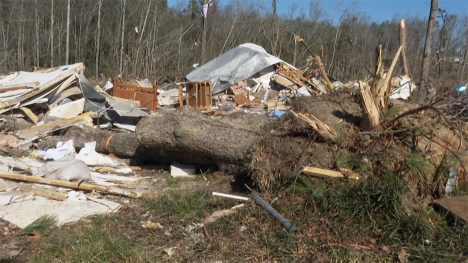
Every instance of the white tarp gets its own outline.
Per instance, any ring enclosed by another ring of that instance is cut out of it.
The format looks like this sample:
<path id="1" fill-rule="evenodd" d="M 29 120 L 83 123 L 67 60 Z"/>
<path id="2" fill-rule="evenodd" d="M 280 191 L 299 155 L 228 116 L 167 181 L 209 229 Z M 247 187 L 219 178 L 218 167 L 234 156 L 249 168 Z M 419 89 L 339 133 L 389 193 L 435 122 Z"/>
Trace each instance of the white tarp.
<path id="1" fill-rule="evenodd" d="M 269 54 L 260 46 L 250 43 L 246 43 L 232 49 L 218 57 L 203 65 L 198 67 L 186 76 L 187 81 L 211 81 L 212 85 L 212 93 L 216 94 L 223 91 L 238 82 L 249 78 L 261 71 L 265 75 L 264 69 L 278 63 L 286 63 L 278 58 Z"/>
<path id="2" fill-rule="evenodd" d="M 412 91 L 414 90 L 416 86 L 415 86 L 414 82 L 412 82 L 410 78 L 405 75 L 406 76 L 399 76 L 392 79 L 392 86 L 397 86 L 397 88 L 393 88 L 391 93 L 390 96 L 391 99 L 401 99 L 405 100 L 408 99 L 411 95 Z"/>

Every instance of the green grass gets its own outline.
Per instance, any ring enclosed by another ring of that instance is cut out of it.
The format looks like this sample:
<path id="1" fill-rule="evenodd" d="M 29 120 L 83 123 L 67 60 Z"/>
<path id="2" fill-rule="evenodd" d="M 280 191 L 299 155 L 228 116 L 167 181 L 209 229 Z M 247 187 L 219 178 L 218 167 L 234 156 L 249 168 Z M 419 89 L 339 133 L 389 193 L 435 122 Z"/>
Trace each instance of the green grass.
<path id="1" fill-rule="evenodd" d="M 41 234 L 45 234 L 52 227 L 56 224 L 57 220 L 55 215 L 51 216 L 47 215 L 44 215 L 37 219 L 29 225 L 24 228 L 18 235 L 20 236 L 29 235 L 34 235 L 35 230 L 36 231 Z"/>
<path id="2" fill-rule="evenodd" d="M 33 262 L 209 262 L 217 260 L 233 262 L 273 261 L 282 262 L 393 262 L 398 259 L 398 252 L 403 248 L 409 255 L 410 262 L 452 262 L 468 248 L 468 226 L 461 226 L 453 222 L 444 214 L 435 211 L 430 207 L 413 208 L 408 202 L 409 189 L 399 175 L 388 173 L 380 178 L 364 181 L 351 181 L 344 178 L 335 180 L 299 176 L 293 187 L 283 191 L 278 199 L 272 206 L 300 230 L 295 234 L 289 233 L 263 208 L 253 202 L 248 202 L 235 214 L 223 218 L 205 227 L 187 231 L 188 227 L 204 221 L 206 215 L 222 209 L 227 209 L 240 203 L 232 199 L 211 197 L 211 189 L 184 191 L 168 191 L 157 198 L 138 201 L 116 214 L 96 217 L 89 223 L 84 222 L 53 229 L 39 240 L 31 241 L 39 243 L 40 253 L 29 260 Z M 149 229 L 140 227 L 147 220 L 160 223 L 165 229 Z M 161 250 L 168 247 L 177 247 L 175 256 L 169 260 Z M 456 189 L 460 194 L 466 193 L 468 185 L 459 184 Z M 350 247 L 351 243 L 373 248 L 369 250 Z M 268 201 L 277 196 L 263 193 L 263 197 Z M 246 231 L 240 232 L 241 227 L 245 227 Z M 165 235 L 166 230 L 170 232 L 170 236 Z"/>
<path id="3" fill-rule="evenodd" d="M 173 177 L 169 175 L 166 179 L 166 187 L 169 187 L 174 188 L 179 186 L 185 182 L 187 182 L 195 180 L 195 178 L 189 177 Z"/>
<path id="4" fill-rule="evenodd" d="M 340 127 L 335 138 L 335 142 L 339 148 L 340 147 L 343 145 L 344 141 L 344 132 L 346 129 L 346 127 Z"/>
<path id="5" fill-rule="evenodd" d="M 149 246 L 145 246 L 137 241 L 131 232 L 126 232 L 125 225 L 129 223 L 123 218 L 117 215 L 111 215 L 109 216 L 97 216 L 90 225 L 70 226 L 65 229 L 58 230 L 50 235 L 51 240 L 45 241 L 41 241 L 43 249 L 42 253 L 33 258 L 31 262 L 104 262 L 135 261 L 153 261 L 161 257 L 160 251 L 155 251 Z"/>
<path id="6" fill-rule="evenodd" d="M 347 150 L 342 150 L 337 154 L 335 158 L 335 162 L 337 166 L 337 167 L 344 168 L 348 168 L 349 166 L 349 154 Z"/>
<path id="7" fill-rule="evenodd" d="M 415 152 L 411 152 L 407 157 L 405 161 L 405 163 L 408 169 L 410 175 L 414 178 L 416 178 L 423 182 L 425 181 L 425 173 L 428 171 L 429 167 L 429 163 L 427 162 L 422 154 Z"/>
<path id="8" fill-rule="evenodd" d="M 390 119 L 396 117 L 398 114 L 399 113 L 397 108 L 395 107 L 391 107 L 391 108 L 387 110 L 384 114 L 384 118 L 386 119 Z"/>
<path id="9" fill-rule="evenodd" d="M 167 217 L 179 217 L 179 216 L 187 218 L 202 218 L 204 209 L 208 208 L 207 201 L 210 197 L 210 193 L 207 191 L 193 191 L 189 193 L 185 193 L 180 191 L 169 191 L 169 192 L 157 199 L 149 199 L 143 200 L 144 205 L 149 211 L 153 213 L 156 218 Z"/>
<path id="10" fill-rule="evenodd" d="M 455 257 L 467 250 L 468 242 L 465 237 L 468 233 L 468 226 L 461 226 L 447 221 L 446 215 L 436 212 L 430 207 L 415 209 L 406 202 L 409 191 L 404 182 L 396 175 L 389 174 L 379 179 L 353 183 L 344 179 L 334 180 L 313 179 L 309 177 L 299 177 L 295 190 L 298 195 L 305 199 L 304 206 L 300 207 L 294 205 L 296 213 L 310 218 L 313 222 L 308 223 L 307 219 L 301 219 L 302 223 L 299 228 L 316 225 L 325 219 L 327 223 L 325 227 L 332 237 L 330 242 L 367 244 L 370 237 L 377 240 L 377 246 L 386 246 L 392 248 L 390 255 L 385 255 L 390 261 L 403 246 L 410 255 L 410 259 L 416 262 L 452 262 Z M 330 247 L 324 252 L 330 258 L 335 258 L 349 262 L 364 256 L 360 252 L 356 255 L 347 253 L 355 249 L 343 247 Z M 366 255 L 370 257 L 369 262 L 373 262 L 380 257 Z M 367 260 L 358 260 L 359 263 Z"/>

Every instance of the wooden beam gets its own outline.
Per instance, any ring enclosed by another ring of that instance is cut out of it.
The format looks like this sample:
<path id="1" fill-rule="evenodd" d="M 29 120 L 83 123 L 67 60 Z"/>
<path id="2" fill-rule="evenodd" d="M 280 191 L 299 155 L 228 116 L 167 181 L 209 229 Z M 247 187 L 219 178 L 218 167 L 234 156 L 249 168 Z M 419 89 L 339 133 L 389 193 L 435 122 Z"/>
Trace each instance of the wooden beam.
<path id="1" fill-rule="evenodd" d="M 36 125 L 26 129 L 20 131 L 19 136 L 26 139 L 41 135 L 47 133 L 66 128 L 70 126 L 86 123 L 87 119 L 92 116 L 96 114 L 95 112 L 87 112 L 79 116 L 63 120 L 59 120 L 51 122 L 38 126 Z"/>
<path id="2" fill-rule="evenodd" d="M 312 176 L 324 178 L 343 178 L 344 176 L 341 172 L 324 169 L 314 167 L 310 166 L 306 166 L 302 171 L 302 173 Z"/>
<path id="3" fill-rule="evenodd" d="M 27 185 L 20 185 L 19 188 L 23 191 L 33 193 L 34 195 L 43 197 L 59 201 L 61 201 L 65 200 L 68 196 L 68 194 L 66 193 L 54 192 L 46 189 L 34 187 Z"/>
<path id="4" fill-rule="evenodd" d="M 108 194 L 124 196 L 135 198 L 151 198 L 155 197 L 155 193 L 141 192 L 113 187 L 110 187 L 85 183 L 73 182 L 51 179 L 35 176 L 30 176 L 21 174 L 13 173 L 0 173 L 0 178 L 29 182 L 38 183 L 63 187 L 82 190 L 91 191 L 95 190 L 96 191 Z"/>
<path id="5" fill-rule="evenodd" d="M 37 124 L 38 120 L 38 117 L 28 108 L 24 107 L 20 107 L 20 110 L 28 116 L 34 123 L 35 124 Z"/>

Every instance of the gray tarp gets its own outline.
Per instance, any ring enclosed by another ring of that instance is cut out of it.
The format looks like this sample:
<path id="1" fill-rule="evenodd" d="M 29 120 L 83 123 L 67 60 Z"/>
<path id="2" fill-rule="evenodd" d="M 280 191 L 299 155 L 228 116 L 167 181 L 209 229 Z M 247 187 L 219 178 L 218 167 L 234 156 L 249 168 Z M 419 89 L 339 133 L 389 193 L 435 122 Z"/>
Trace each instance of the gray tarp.
<path id="1" fill-rule="evenodd" d="M 246 43 L 234 48 L 205 64 L 197 68 L 186 76 L 187 81 L 211 81 L 212 85 L 212 93 L 216 94 L 223 91 L 238 82 L 251 77 L 258 72 L 270 66 L 284 61 L 267 53 L 263 48 L 257 45 L 249 43 Z"/>

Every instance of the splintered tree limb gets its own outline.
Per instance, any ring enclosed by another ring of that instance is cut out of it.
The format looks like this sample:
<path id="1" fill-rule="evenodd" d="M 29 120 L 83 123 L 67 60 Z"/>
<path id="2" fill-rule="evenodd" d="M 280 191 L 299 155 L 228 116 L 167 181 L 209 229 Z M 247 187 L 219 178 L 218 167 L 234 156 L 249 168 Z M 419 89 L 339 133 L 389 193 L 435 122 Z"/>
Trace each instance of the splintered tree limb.
<path id="1" fill-rule="evenodd" d="M 326 124 L 321 121 L 314 116 L 312 114 L 311 116 L 314 120 L 311 119 L 302 114 L 299 113 L 299 114 L 291 110 L 290 112 L 296 117 L 306 122 L 321 136 L 323 140 L 328 141 L 332 141 L 336 140 L 337 132 Z"/>
<path id="2" fill-rule="evenodd" d="M 406 75 L 409 77 L 410 77 L 410 73 L 409 66 L 406 53 L 407 48 L 406 43 L 406 24 L 407 24 L 405 19 L 403 19 L 400 21 L 399 32 L 399 40 L 400 44 L 403 48 L 401 53 L 403 66 L 405 75 Z"/>
<path id="3" fill-rule="evenodd" d="M 334 86 L 329 79 L 323 67 L 322 66 L 322 62 L 319 56 L 315 56 L 315 58 L 317 62 L 319 68 L 325 81 L 328 83 L 328 87 L 331 89 L 334 89 Z"/>
<path id="4" fill-rule="evenodd" d="M 366 130 L 374 129 L 374 128 L 378 126 L 380 122 L 380 116 L 379 111 L 375 103 L 372 95 L 370 89 L 369 85 L 365 82 L 359 81 L 359 87 L 361 92 L 363 105 L 362 104 L 363 114 L 363 118 L 361 123 L 361 127 Z"/>
<path id="5" fill-rule="evenodd" d="M 402 49 L 401 45 L 394 58 L 390 68 L 388 72 L 385 74 L 380 74 L 374 77 L 378 79 L 375 81 L 375 86 L 373 86 L 372 95 L 374 95 L 375 102 L 377 106 L 381 111 L 386 109 L 387 104 L 390 93 L 391 83 L 390 85 L 391 76 L 399 57 L 400 53 Z M 383 70 L 380 71 L 383 72 Z"/>
<path id="6" fill-rule="evenodd" d="M 376 96 L 376 93 L 373 93 L 377 90 L 373 87 L 376 87 L 378 80 L 382 78 L 381 76 L 383 75 L 383 69 L 382 50 L 382 45 L 378 45 L 376 48 L 376 60 L 375 71 L 373 76 L 373 80 L 371 85 L 372 89 L 371 90 L 374 97 Z"/>

